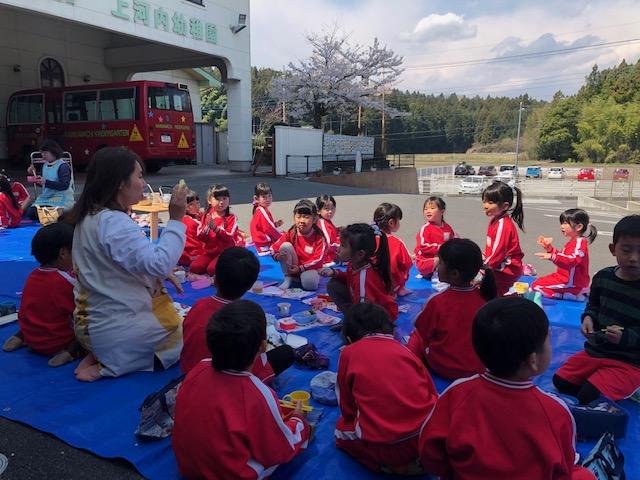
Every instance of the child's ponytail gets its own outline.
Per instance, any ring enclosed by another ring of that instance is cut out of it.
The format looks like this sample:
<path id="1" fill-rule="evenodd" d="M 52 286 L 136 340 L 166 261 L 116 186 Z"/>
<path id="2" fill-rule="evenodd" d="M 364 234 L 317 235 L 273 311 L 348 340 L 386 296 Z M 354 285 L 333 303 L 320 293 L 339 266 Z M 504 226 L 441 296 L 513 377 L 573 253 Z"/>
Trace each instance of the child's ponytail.
<path id="1" fill-rule="evenodd" d="M 593 224 L 589 223 L 586 227 L 584 236 L 589 244 L 592 244 L 593 242 L 596 238 L 598 233 L 597 229 Z"/>
<path id="2" fill-rule="evenodd" d="M 524 233 L 524 215 L 522 197 L 522 192 L 519 188 L 514 186 L 513 189 L 516 194 L 516 202 L 512 212 L 511 217 Z"/>
<path id="3" fill-rule="evenodd" d="M 486 266 L 483 266 L 481 270 L 483 275 L 479 290 L 482 297 L 487 301 L 493 300 L 497 295 L 497 287 L 494 274 L 492 270 Z"/>
<path id="4" fill-rule="evenodd" d="M 376 249 L 372 257 L 372 265 L 380 274 L 384 282 L 387 293 L 391 293 L 393 288 L 390 263 L 390 256 L 387 237 L 385 233 L 375 224 L 372 227 L 375 238 Z"/>

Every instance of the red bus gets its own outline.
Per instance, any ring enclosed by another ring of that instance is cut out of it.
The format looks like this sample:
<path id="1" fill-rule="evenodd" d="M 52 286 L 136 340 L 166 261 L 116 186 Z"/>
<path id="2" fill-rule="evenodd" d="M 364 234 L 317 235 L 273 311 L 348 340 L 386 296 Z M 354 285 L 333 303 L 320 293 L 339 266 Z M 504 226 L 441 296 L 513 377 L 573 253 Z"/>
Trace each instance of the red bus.
<path id="1" fill-rule="evenodd" d="M 29 156 L 45 138 L 53 139 L 72 154 L 74 166 L 87 165 L 95 151 L 107 146 L 126 146 L 132 149 L 146 162 L 147 171 L 156 172 L 170 160 L 185 160 L 195 158 L 195 135 L 193 115 L 189 93 L 185 85 L 151 81 L 133 81 L 106 84 L 27 90 L 16 92 L 9 99 L 6 117 L 9 159 L 16 164 L 28 160 Z"/>

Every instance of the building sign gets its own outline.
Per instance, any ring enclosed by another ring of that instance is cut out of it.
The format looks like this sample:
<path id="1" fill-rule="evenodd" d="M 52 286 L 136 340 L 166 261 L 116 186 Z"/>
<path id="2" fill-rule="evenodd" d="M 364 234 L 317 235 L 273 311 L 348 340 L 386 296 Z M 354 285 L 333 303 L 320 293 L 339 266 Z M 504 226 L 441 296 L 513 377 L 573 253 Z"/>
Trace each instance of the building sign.
<path id="1" fill-rule="evenodd" d="M 179 11 L 169 11 L 162 7 L 152 7 L 149 2 L 142 0 L 115 0 L 115 8 L 111 11 L 111 15 L 126 21 L 131 21 L 166 32 L 171 32 L 178 35 L 214 44 L 218 42 L 216 25 L 208 22 L 204 22 L 200 19 L 196 17 L 189 17 Z M 74 0 L 69 0 L 65 3 L 73 3 Z"/>

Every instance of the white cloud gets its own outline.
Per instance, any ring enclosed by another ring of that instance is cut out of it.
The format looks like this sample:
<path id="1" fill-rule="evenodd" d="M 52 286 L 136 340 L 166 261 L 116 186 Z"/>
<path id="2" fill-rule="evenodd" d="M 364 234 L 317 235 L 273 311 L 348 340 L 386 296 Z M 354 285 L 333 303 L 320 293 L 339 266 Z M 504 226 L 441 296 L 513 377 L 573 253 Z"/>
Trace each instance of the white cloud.
<path id="1" fill-rule="evenodd" d="M 405 67 L 438 64 L 450 64 L 471 60 L 590 44 L 598 37 L 597 43 L 636 38 L 640 20 L 640 2 L 632 0 L 594 0 L 581 8 L 568 11 L 560 7 L 566 3 L 488 2 L 492 9 L 472 11 L 462 7 L 464 2 L 456 3 L 457 15 L 452 14 L 450 25 L 455 25 L 453 17 L 460 17 L 463 26 L 475 28 L 475 35 L 455 40 L 447 36 L 447 41 L 406 41 L 406 32 L 432 33 L 436 28 L 443 28 L 440 40 L 456 29 L 447 31 L 433 20 L 438 12 L 447 12 L 436 4 L 437 0 L 396 0 L 392 2 L 379 0 L 362 0 L 338 6 L 324 0 L 252 0 L 251 8 L 252 65 L 280 69 L 291 61 L 305 58 L 311 51 L 305 40 L 305 34 L 322 30 L 323 26 L 341 25 L 353 41 L 368 46 L 375 37 L 403 57 Z M 406 69 L 398 88 L 438 94 L 445 93 L 516 96 L 528 92 L 532 97 L 549 99 L 559 89 L 568 94 L 575 93 L 595 62 L 602 68 L 611 67 L 624 59 L 634 63 L 640 55 L 640 42 L 607 48 L 579 50 L 571 54 L 543 57 L 522 61 L 509 61 L 464 66 Z M 431 16 L 431 21 L 418 26 Z M 484 2 L 478 4 L 483 8 L 488 4 Z"/>
<path id="2" fill-rule="evenodd" d="M 416 25 L 411 33 L 402 34 L 400 38 L 411 41 L 415 41 L 424 43 L 433 42 L 455 41 L 475 37 L 477 34 L 477 26 L 467 23 L 462 16 L 450 12 L 443 15 L 435 14 L 431 14 L 421 19 Z"/>

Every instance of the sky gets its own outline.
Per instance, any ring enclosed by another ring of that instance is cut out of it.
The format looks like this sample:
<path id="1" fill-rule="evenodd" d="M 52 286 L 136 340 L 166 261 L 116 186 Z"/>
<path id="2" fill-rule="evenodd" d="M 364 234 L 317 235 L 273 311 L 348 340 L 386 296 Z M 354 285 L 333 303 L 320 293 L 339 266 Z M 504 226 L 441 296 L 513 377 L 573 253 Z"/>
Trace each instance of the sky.
<path id="1" fill-rule="evenodd" d="M 426 93 L 513 97 L 526 93 L 535 98 L 548 100 L 559 90 L 566 94 L 576 93 L 595 63 L 600 69 L 617 65 L 623 58 L 629 63 L 637 61 L 640 56 L 640 2 L 628 0 L 540 0 L 536 1 L 492 0 L 252 0 L 250 13 L 252 66 L 280 69 L 310 55 L 312 51 L 304 37 L 338 26 L 354 44 L 370 45 L 375 38 L 403 57 L 405 70 L 395 88 Z M 539 52 L 571 49 L 565 53 L 540 56 Z"/>

